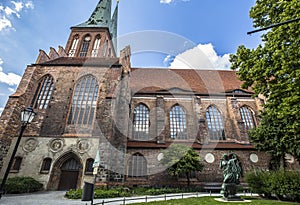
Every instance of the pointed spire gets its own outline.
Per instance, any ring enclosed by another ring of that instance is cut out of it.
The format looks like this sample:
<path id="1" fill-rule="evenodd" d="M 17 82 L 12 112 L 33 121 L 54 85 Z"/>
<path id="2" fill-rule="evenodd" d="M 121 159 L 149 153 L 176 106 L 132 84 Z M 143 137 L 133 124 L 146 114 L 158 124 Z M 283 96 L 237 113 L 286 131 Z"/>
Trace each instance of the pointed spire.
<path id="1" fill-rule="evenodd" d="M 99 1 L 95 9 L 90 18 L 86 22 L 81 24 L 75 27 L 109 27 L 111 20 L 111 7 L 112 3 L 111 0 L 99 0 Z"/>
<path id="2" fill-rule="evenodd" d="M 111 20 L 110 29 L 112 39 L 114 48 L 116 53 L 117 53 L 117 36 L 118 20 L 118 6 L 119 0 L 117 0 L 117 4 Z"/>

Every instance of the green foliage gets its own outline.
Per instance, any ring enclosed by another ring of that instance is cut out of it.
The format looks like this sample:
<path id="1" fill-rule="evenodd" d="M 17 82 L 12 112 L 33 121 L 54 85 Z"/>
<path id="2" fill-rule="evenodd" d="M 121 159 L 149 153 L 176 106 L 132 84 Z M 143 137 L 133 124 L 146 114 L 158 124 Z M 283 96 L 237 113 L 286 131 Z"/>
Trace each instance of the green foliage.
<path id="1" fill-rule="evenodd" d="M 295 171 L 285 171 L 281 170 L 275 172 L 259 171 L 251 172 L 246 174 L 245 179 L 249 185 L 252 192 L 257 193 L 264 197 L 269 198 L 272 196 L 276 196 L 279 200 L 287 200 L 296 201 L 300 202 L 300 173 Z"/>
<path id="2" fill-rule="evenodd" d="M 262 35 L 263 44 L 254 49 L 249 49 L 244 46 L 239 47 L 236 54 L 231 55 L 232 69 L 237 69 L 239 77 L 243 82 L 243 88 L 252 87 L 256 96 L 263 94 L 267 99 L 264 110 L 261 116 L 261 121 L 259 126 L 250 133 L 250 137 L 257 145 L 260 150 L 268 151 L 274 156 L 284 156 L 285 153 L 290 153 L 300 160 L 300 67 L 300 54 L 299 50 L 300 34 L 300 21 L 295 22 L 275 27 Z M 254 26 L 262 28 L 273 24 L 287 21 L 292 19 L 299 18 L 300 8 L 300 0 L 257 0 L 255 6 L 250 9 L 250 16 L 253 20 Z"/>
<path id="3" fill-rule="evenodd" d="M 82 197 L 82 189 L 76 190 L 72 189 L 70 190 L 65 193 L 65 197 L 69 199 L 81 199 Z"/>
<path id="4" fill-rule="evenodd" d="M 177 193 L 181 193 L 182 191 L 181 189 L 175 188 L 160 188 L 158 189 L 152 188 L 145 191 L 146 196 L 147 195 L 160 195 L 164 194 Z"/>
<path id="5" fill-rule="evenodd" d="M 106 190 L 100 189 L 96 189 L 95 192 L 94 198 L 108 198 L 123 197 L 127 197 L 131 196 L 131 194 L 122 188 L 117 188 L 115 189 L 110 189 Z"/>
<path id="6" fill-rule="evenodd" d="M 138 203 L 135 205 L 188 205 L 200 205 L 198 204 L 205 205 L 225 205 L 223 204 L 230 205 L 244 204 L 259 205 L 300 205 L 297 203 L 285 202 L 272 200 L 268 200 L 256 198 L 251 197 L 251 198 L 248 197 L 244 199 L 251 200 L 251 203 L 247 203 L 229 202 L 223 203 L 225 202 L 219 202 L 214 199 L 217 197 L 200 197 L 198 198 L 191 198 L 174 200 L 160 201 L 151 202 L 143 203 Z"/>
<path id="7" fill-rule="evenodd" d="M 108 189 L 106 189 L 96 188 L 94 191 L 94 198 L 96 199 L 103 198 L 107 198 L 124 197 L 128 197 L 132 194 L 125 189 L 121 187 L 118 188 Z M 70 199 L 81 199 L 82 197 L 82 189 L 77 189 L 79 190 L 70 190 L 66 192 L 65 197 L 69 198 Z"/>
<path id="8" fill-rule="evenodd" d="M 160 163 L 168 167 L 168 169 L 167 169 L 170 174 L 174 176 L 178 176 L 183 173 L 187 176 L 188 184 L 189 186 L 190 179 L 189 181 L 189 176 L 192 171 L 202 171 L 204 167 L 204 166 L 200 161 L 200 157 L 198 153 L 196 152 L 190 147 L 184 145 L 176 144 L 172 144 L 170 147 L 163 152 L 164 156 Z"/>
<path id="9" fill-rule="evenodd" d="M 34 179 L 30 177 L 15 177 L 11 178 L 8 178 L 5 185 L 4 189 L 4 193 L 12 194 L 23 193 L 27 193 L 39 191 L 43 189 L 43 185 L 41 183 Z"/>

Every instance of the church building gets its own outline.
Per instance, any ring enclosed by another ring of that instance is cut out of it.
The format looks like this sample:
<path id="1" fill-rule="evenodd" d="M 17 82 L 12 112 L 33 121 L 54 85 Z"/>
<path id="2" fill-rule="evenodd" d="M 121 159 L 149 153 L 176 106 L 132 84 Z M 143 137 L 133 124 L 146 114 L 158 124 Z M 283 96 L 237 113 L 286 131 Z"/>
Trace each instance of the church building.
<path id="1" fill-rule="evenodd" d="M 150 186 L 176 186 L 187 183 L 185 177 L 171 177 L 160 162 L 163 157 L 162 151 L 166 149 L 172 144 L 184 144 L 193 148 L 199 155 L 204 166 L 204 171 L 191 174 L 191 183 L 195 185 L 222 181 L 223 175 L 218 166 L 222 155 L 233 152 L 238 156 L 244 171 L 256 168 L 268 169 L 269 156 L 256 150 L 248 137 L 248 130 L 259 124 L 258 114 L 265 100 L 253 96 L 253 91 L 243 89 L 235 71 L 207 69 L 153 68 L 131 68 L 131 58 L 130 43 L 117 54 L 118 3 L 112 13 L 112 0 L 100 0 L 90 18 L 85 22 L 71 28 L 70 35 L 65 47 L 59 46 L 58 51 L 51 47 L 49 54 L 41 49 L 35 63 L 28 65 L 16 92 L 10 96 L 0 119 L 0 176 L 2 176 L 6 168 L 21 126 L 20 113 L 23 108 L 32 107 L 37 114 L 32 123 L 27 125 L 8 177 L 29 176 L 41 182 L 46 190 L 64 190 L 82 188 L 85 182 L 93 182 L 93 165 L 98 151 L 101 157 L 96 178 L 97 185 Z"/>

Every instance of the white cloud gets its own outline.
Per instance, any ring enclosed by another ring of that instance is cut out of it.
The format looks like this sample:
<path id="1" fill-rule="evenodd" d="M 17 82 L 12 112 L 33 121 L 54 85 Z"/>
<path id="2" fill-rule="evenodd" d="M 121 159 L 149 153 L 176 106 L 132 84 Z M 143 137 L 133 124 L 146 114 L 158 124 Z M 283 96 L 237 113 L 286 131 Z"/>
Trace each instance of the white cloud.
<path id="1" fill-rule="evenodd" d="M 0 5 L 0 31 L 7 29 L 13 28 L 13 26 L 11 20 L 12 19 L 14 15 L 18 18 L 21 18 L 21 12 L 28 9 L 34 9 L 34 6 L 32 1 L 26 1 L 24 4 L 23 1 L 10 1 L 10 5 Z"/>
<path id="2" fill-rule="evenodd" d="M 177 2 L 187 2 L 191 0 L 160 0 L 160 3 L 165 4 L 169 4 Z"/>
<path id="3" fill-rule="evenodd" d="M 0 59 L 0 82 L 7 84 L 10 86 L 13 86 L 18 85 L 21 80 L 21 76 L 18 75 L 14 73 L 7 73 L 7 74 L 3 72 L 3 69 L 1 65 L 3 64 L 3 62 L 1 58 Z"/>
<path id="4" fill-rule="evenodd" d="M 12 28 L 12 23 L 4 16 L 1 17 L 0 15 L 0 31 L 6 28 Z"/>
<path id="5" fill-rule="evenodd" d="M 171 65 L 169 67 L 174 69 L 178 68 L 179 69 L 213 69 L 230 69 L 231 64 L 229 61 L 229 54 L 226 54 L 222 56 L 217 55 L 216 51 L 214 50 L 213 46 L 210 42 L 209 44 L 200 44 L 197 46 L 178 55 L 176 57 L 168 56 L 165 58 L 164 62 L 165 66 L 167 64 Z"/>
<path id="6" fill-rule="evenodd" d="M 0 107 L 0 117 L 4 109 L 3 107 Z"/>
<path id="7" fill-rule="evenodd" d="M 20 12 L 23 8 L 24 6 L 22 2 L 18 2 L 12 1 L 10 2 L 13 3 L 15 7 L 15 11 L 18 12 Z"/>

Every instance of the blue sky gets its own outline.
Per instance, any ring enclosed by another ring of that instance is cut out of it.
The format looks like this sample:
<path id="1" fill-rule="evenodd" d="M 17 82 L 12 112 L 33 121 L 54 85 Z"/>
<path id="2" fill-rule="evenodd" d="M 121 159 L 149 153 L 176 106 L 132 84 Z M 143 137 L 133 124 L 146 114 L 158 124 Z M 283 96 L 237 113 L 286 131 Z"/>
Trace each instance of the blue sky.
<path id="1" fill-rule="evenodd" d="M 183 47 L 175 52 L 133 52 L 132 67 L 184 67 L 178 59 L 190 56 L 198 57 L 195 48 L 207 55 L 213 68 L 229 69 L 228 54 L 235 52 L 238 46 L 243 44 L 250 48 L 256 47 L 260 42 L 259 34 L 247 35 L 248 31 L 253 30 L 252 22 L 249 16 L 249 10 L 255 4 L 255 0 L 149 0 L 120 0 L 119 9 L 119 36 L 130 44 L 130 37 L 137 35 L 142 39 L 152 32 L 168 39 L 175 37 L 191 44 L 188 48 Z M 9 95 L 14 92 L 27 65 L 34 63 L 38 55 L 39 49 L 49 52 L 49 47 L 57 48 L 59 44 L 64 47 L 70 33 L 70 27 L 86 21 L 90 16 L 99 0 L 54 0 L 50 1 L 40 0 L 0 0 L 0 114 L 5 105 Z M 158 50 L 163 46 L 170 50 L 175 49 L 166 42 L 158 42 Z M 146 50 L 149 45 L 145 44 L 143 48 Z M 112 2 L 114 7 L 117 2 Z"/>

